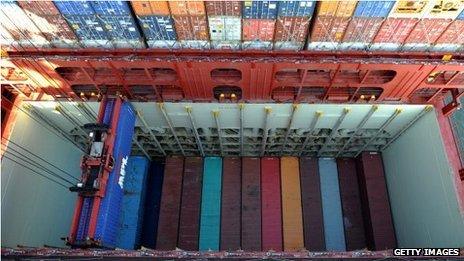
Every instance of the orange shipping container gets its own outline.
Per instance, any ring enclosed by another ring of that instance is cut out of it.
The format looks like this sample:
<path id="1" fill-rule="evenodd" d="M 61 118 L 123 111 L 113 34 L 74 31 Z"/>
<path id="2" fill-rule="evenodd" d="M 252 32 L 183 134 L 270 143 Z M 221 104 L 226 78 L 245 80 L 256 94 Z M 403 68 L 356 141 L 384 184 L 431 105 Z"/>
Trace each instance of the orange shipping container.
<path id="1" fill-rule="evenodd" d="M 242 5 L 240 1 L 206 1 L 205 3 L 208 16 L 241 16 L 242 9 Z"/>
<path id="2" fill-rule="evenodd" d="M 174 22 L 178 40 L 200 40 L 205 41 L 209 40 L 207 20 L 205 15 L 200 16 L 173 16 Z"/>
<path id="3" fill-rule="evenodd" d="M 294 157 L 281 157 L 281 177 L 282 197 L 283 231 L 284 251 L 297 251 L 304 248 L 303 229 L 301 194 L 300 184 L 299 165 L 298 158 Z"/>
<path id="4" fill-rule="evenodd" d="M 449 19 L 421 19 L 416 25 L 409 35 L 406 39 L 405 43 L 422 43 L 431 44 L 435 42 L 446 30 L 452 21 Z M 461 30 L 460 34 L 464 33 Z"/>
<path id="5" fill-rule="evenodd" d="M 282 41 L 303 42 L 307 39 L 310 18 L 302 17 L 279 17 L 277 20 L 275 34 L 275 41 Z"/>
<path id="6" fill-rule="evenodd" d="M 191 16 L 200 15 L 206 15 L 204 2 L 202 1 L 169 1 L 169 5 L 171 12 L 172 15 L 177 15 L 175 16 L 184 15 L 193 15 Z"/>
<path id="7" fill-rule="evenodd" d="M 167 1 L 131 1 L 131 4 L 136 15 L 144 16 L 149 15 L 159 15 L 166 16 L 170 15 L 169 7 Z"/>
<path id="8" fill-rule="evenodd" d="M 439 38 L 436 42 L 438 44 L 459 44 L 463 45 L 464 43 L 464 20 L 455 20 Z"/>
<path id="9" fill-rule="evenodd" d="M 273 41 L 274 38 L 275 20 L 265 19 L 243 19 L 243 35 L 242 37 L 243 41 Z"/>
<path id="10" fill-rule="evenodd" d="M 315 21 L 311 35 L 311 42 L 340 42 L 343 38 L 346 29 L 349 23 L 350 17 L 317 17 Z"/>
<path id="11" fill-rule="evenodd" d="M 317 11 L 317 16 L 323 16 L 344 17 L 351 17 L 356 7 L 357 3 L 357 1 L 322 1 L 319 5 Z"/>

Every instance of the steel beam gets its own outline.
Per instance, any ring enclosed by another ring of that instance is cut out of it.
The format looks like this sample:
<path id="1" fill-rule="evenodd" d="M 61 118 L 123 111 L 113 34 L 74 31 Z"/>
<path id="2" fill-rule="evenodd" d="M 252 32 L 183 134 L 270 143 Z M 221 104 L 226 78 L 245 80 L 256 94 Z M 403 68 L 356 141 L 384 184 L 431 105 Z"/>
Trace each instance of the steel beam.
<path id="1" fill-rule="evenodd" d="M 370 110 L 358 125 L 355 130 L 355 131 L 344 144 L 342 148 L 342 149 L 339 150 L 336 156 L 337 157 L 339 157 L 341 153 L 345 152 L 344 151 L 354 138 L 358 135 L 359 131 L 363 128 L 366 123 L 371 117 L 374 113 L 374 112 L 378 110 L 378 105 L 373 105 Z"/>
<path id="2" fill-rule="evenodd" d="M 291 130 L 291 128 L 293 124 L 295 114 L 299 107 L 299 105 L 297 104 L 293 104 L 292 107 L 292 111 L 289 122 L 287 128 L 284 138 L 284 140 L 281 149 L 284 150 L 288 139 L 289 134 Z"/>
<path id="3" fill-rule="evenodd" d="M 240 116 L 240 152 L 241 156 L 244 156 L 243 144 L 244 142 L 243 132 L 243 128 L 244 110 L 244 104 L 239 104 Z"/>
<path id="4" fill-rule="evenodd" d="M 132 140 L 136 145 L 145 155 L 149 160 L 151 157 L 149 155 L 140 143 L 136 138 L 137 137 L 133 137 Z"/>
<path id="5" fill-rule="evenodd" d="M 190 106 L 185 106 L 186 111 L 188 115 L 189 119 L 193 129 L 194 134 L 200 155 L 203 157 L 205 156 L 201 141 L 197 130 L 194 118 L 192 114 L 192 107 Z"/>
<path id="6" fill-rule="evenodd" d="M 164 150 L 159 142 L 151 129 L 148 125 L 143 117 L 143 116 L 140 110 L 137 110 L 137 115 L 142 124 L 147 130 L 151 137 L 154 141 L 156 145 L 159 149 L 163 155 L 164 156 L 166 156 L 166 154 Z"/>
<path id="7" fill-rule="evenodd" d="M 370 143 L 374 141 L 381 132 L 399 115 L 402 111 L 402 109 L 398 108 L 397 108 L 393 114 L 385 121 L 377 131 L 362 147 L 355 155 L 355 157 L 356 157 L 363 152 L 365 148 L 370 145 Z"/>
<path id="8" fill-rule="evenodd" d="M 266 144 L 268 136 L 268 127 L 270 115 L 272 111 L 272 108 L 270 107 L 266 107 L 264 108 L 266 116 L 265 119 L 265 123 L 263 133 L 263 138 L 261 148 L 261 157 L 263 157 L 265 153 Z"/>
<path id="9" fill-rule="evenodd" d="M 325 140 L 324 144 L 321 147 L 317 153 L 318 156 L 318 158 L 332 139 L 335 134 L 336 133 L 343 122 L 345 118 L 350 111 L 350 109 L 348 108 L 344 108 L 341 115 L 340 115 L 338 119 L 334 125 L 329 135 Z"/>
<path id="10" fill-rule="evenodd" d="M 160 103 L 158 104 L 161 111 L 165 120 L 167 123 L 180 149 L 183 156 L 185 156 L 185 152 L 179 140 L 172 124 L 172 122 L 170 118 L 167 113 L 163 103 Z"/>
<path id="11" fill-rule="evenodd" d="M 221 128 L 219 120 L 219 114 L 220 114 L 219 110 L 214 110 L 213 112 L 212 110 L 213 117 L 215 121 L 217 129 L 219 145 L 220 145 L 221 155 L 222 157 L 224 154 L 224 150 L 222 141 L 221 132 Z"/>
<path id="12" fill-rule="evenodd" d="M 307 134 L 301 148 L 299 152 L 300 157 L 304 151 L 304 150 L 309 142 L 310 137 L 316 126 L 320 118 L 322 117 L 323 113 L 320 111 L 316 111 L 313 120 L 312 120 Z"/>
<path id="13" fill-rule="evenodd" d="M 421 118 L 429 112 L 433 110 L 433 106 L 432 105 L 428 105 L 420 112 L 408 123 L 399 130 L 380 150 L 383 151 L 387 148 L 396 140 L 406 131 L 415 123 Z"/>

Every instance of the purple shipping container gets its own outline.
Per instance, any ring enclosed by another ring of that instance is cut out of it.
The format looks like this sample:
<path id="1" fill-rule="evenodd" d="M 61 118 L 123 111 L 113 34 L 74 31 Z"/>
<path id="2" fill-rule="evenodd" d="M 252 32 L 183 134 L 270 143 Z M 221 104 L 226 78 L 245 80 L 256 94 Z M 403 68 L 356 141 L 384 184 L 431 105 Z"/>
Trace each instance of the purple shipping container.
<path id="1" fill-rule="evenodd" d="M 261 251 L 261 207 L 260 174 L 260 159 L 253 157 L 243 157 L 242 160 L 242 234 L 241 238 L 242 240 L 242 249 L 246 251 Z"/>

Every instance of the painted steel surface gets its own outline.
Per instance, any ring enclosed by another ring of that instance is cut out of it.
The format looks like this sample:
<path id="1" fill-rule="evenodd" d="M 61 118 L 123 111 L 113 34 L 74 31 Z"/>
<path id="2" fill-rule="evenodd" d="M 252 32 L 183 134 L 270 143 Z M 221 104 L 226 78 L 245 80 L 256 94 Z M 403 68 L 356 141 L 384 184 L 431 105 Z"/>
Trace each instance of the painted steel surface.
<path id="1" fill-rule="evenodd" d="M 304 245 L 307 250 L 312 251 L 325 251 L 325 242 L 324 229 L 321 194 L 319 169 L 318 164 L 318 158 L 301 157 L 299 161 L 301 185 L 302 201 L 304 232 Z"/>
<path id="2" fill-rule="evenodd" d="M 364 228 L 360 195 L 356 169 L 356 163 L 355 159 L 349 158 L 339 158 L 337 161 L 337 165 L 341 200 L 343 213 L 343 217 L 345 232 L 346 250 L 349 251 L 363 249 L 367 247 Z"/>
<path id="3" fill-rule="evenodd" d="M 156 249 L 161 250 L 174 250 L 177 246 L 177 239 L 179 228 L 180 207 L 181 201 L 182 180 L 184 163 L 184 157 L 167 157 L 164 171 L 163 186 L 161 199 L 160 210 L 158 225 L 158 232 L 157 236 Z"/>
<path id="4" fill-rule="evenodd" d="M 283 232 L 283 247 L 284 251 L 296 251 L 304 249 L 303 221 L 302 212 L 301 189 L 300 183 L 299 166 L 298 158 L 294 157 L 282 157 L 280 162 L 281 172 L 282 200 L 282 210 Z"/>
<path id="5" fill-rule="evenodd" d="M 60 15 L 59 11 L 54 4 L 53 1 L 18 1 L 17 3 L 24 11 L 36 14 L 40 16 L 46 15 L 44 16 L 53 15 Z"/>
<path id="6" fill-rule="evenodd" d="M 452 20 L 450 19 L 421 19 L 416 25 L 409 35 L 405 40 L 405 44 L 413 43 L 426 44 L 434 44 L 437 40 L 448 27 Z"/>
<path id="7" fill-rule="evenodd" d="M 223 162 L 222 196 L 221 204 L 221 231 L 220 250 L 235 250 L 240 249 L 241 243 L 241 165 L 241 158 L 237 157 L 224 157 Z"/>
<path id="8" fill-rule="evenodd" d="M 148 42 L 153 41 L 176 41 L 177 37 L 174 27 L 174 23 L 173 19 L 169 16 L 156 16 L 139 16 L 137 17 L 139 21 L 144 34 L 145 38 Z"/>
<path id="9" fill-rule="evenodd" d="M 371 18 L 357 17 L 353 17 L 350 21 L 348 26 L 344 34 L 343 41 L 344 42 L 370 43 L 372 42 L 383 22 L 383 18 Z"/>
<path id="10" fill-rule="evenodd" d="M 222 158 L 218 157 L 204 157 L 203 184 L 201 197 L 201 212 L 199 238 L 199 251 L 209 250 L 218 251 L 220 242 L 220 232 L 221 210 L 221 196 L 222 174 Z"/>
<path id="11" fill-rule="evenodd" d="M 144 208 L 147 176 L 150 163 L 146 157 L 142 156 L 130 156 L 127 165 L 125 169 L 126 173 L 124 179 L 123 195 L 117 245 L 119 248 L 128 249 L 135 249 L 139 248 L 141 240 L 142 227 Z"/>
<path id="12" fill-rule="evenodd" d="M 186 40 L 207 41 L 209 40 L 208 31 L 208 27 L 207 20 L 205 15 L 200 15 L 196 16 L 173 16 L 174 23 L 178 39 L 179 40 Z"/>
<path id="13" fill-rule="evenodd" d="M 317 2 L 315 1 L 308 1 L 304 0 L 302 1 L 279 1 L 278 8 L 278 16 L 281 17 L 306 17 L 310 18 L 312 16 Z"/>
<path id="14" fill-rule="evenodd" d="M 210 36 L 211 41 L 241 41 L 241 17 L 223 16 L 209 16 L 208 19 L 209 28 Z"/>
<path id="15" fill-rule="evenodd" d="M 261 187 L 260 177 L 261 173 L 260 168 L 260 159 L 255 157 L 242 157 L 242 189 L 241 224 L 241 246 L 244 251 L 261 251 Z"/>
<path id="16" fill-rule="evenodd" d="M 275 20 L 265 19 L 243 19 L 242 22 L 243 22 L 242 37 L 243 41 L 258 41 L 260 42 L 273 41 L 274 37 L 275 25 Z"/>
<path id="17" fill-rule="evenodd" d="M 139 16 L 148 16 L 152 15 L 159 16 L 169 16 L 170 12 L 169 8 L 168 1 L 131 1 L 130 3 L 135 14 Z"/>
<path id="18" fill-rule="evenodd" d="M 275 28 L 275 34 L 274 41 L 277 42 L 281 41 L 288 42 L 296 42 L 304 44 L 308 36 L 309 25 L 310 23 L 310 18 L 304 17 L 278 17 Z"/>
<path id="19" fill-rule="evenodd" d="M 65 18 L 73 29 L 75 33 L 85 47 L 93 48 L 97 47 L 112 48 L 113 46 L 107 31 L 104 29 L 103 25 L 99 19 L 94 15 L 66 15 Z"/>
<path id="20" fill-rule="evenodd" d="M 58 1 L 53 1 L 57 8 L 59 9 L 60 13 L 66 16 L 69 15 L 91 15 L 95 14 L 90 1 L 68 1 L 56 0 Z"/>
<path id="21" fill-rule="evenodd" d="M 281 197 L 280 174 L 280 162 L 279 158 L 263 157 L 265 158 L 261 158 L 261 191 L 262 201 L 261 205 L 262 219 L 262 250 L 265 251 L 271 250 L 278 251 L 283 251 L 282 232 L 282 218 Z"/>
<path id="22" fill-rule="evenodd" d="M 94 11 L 97 15 L 106 16 L 129 16 L 131 15 L 131 11 L 128 2 L 124 1 L 116 0 L 112 0 L 114 1 L 92 1 L 91 4 Z"/>
<path id="23" fill-rule="evenodd" d="M 376 17 L 378 18 L 383 17 L 387 17 L 396 1 L 393 0 L 389 1 L 372 1 L 360 0 L 362 1 L 358 1 L 356 8 L 353 15 L 355 17 Z"/>
<path id="24" fill-rule="evenodd" d="M 242 11 L 242 2 L 240 1 L 205 1 L 205 2 L 206 9 L 208 16 L 232 16 L 241 17 Z"/>
<path id="25" fill-rule="evenodd" d="M 115 247 L 118 234 L 120 213 L 121 209 L 123 195 L 124 181 L 123 183 L 127 165 L 127 161 L 131 151 L 132 139 L 134 131 L 136 116 L 135 111 L 129 102 L 123 102 L 120 109 L 117 127 L 115 131 L 118 135 L 116 135 L 113 146 L 114 168 L 110 173 L 107 182 L 105 196 L 101 201 L 100 208 L 98 214 L 96 229 L 94 239 L 101 242 L 101 245 L 108 247 Z"/>
<path id="26" fill-rule="evenodd" d="M 360 184 L 361 197 L 363 210 L 363 215 L 365 219 L 365 225 L 367 242 L 370 249 L 378 250 L 391 249 L 396 248 L 396 239 L 391 212 L 382 159 L 380 154 L 371 152 L 364 152 L 359 156 L 357 165 L 358 171 L 358 177 Z"/>
<path id="27" fill-rule="evenodd" d="M 320 17 L 342 17 L 346 18 L 350 17 L 353 13 L 356 7 L 357 1 L 321 1 L 318 6 L 317 11 L 317 16 Z"/>
<path id="28" fill-rule="evenodd" d="M 243 9 L 242 17 L 245 19 L 276 19 L 277 15 L 277 8 L 279 1 L 244 1 L 243 4 Z"/>
<path id="29" fill-rule="evenodd" d="M 374 39 L 374 43 L 391 43 L 400 44 L 404 42 L 419 20 L 415 19 L 403 18 L 387 18 L 382 25 Z"/>
<path id="30" fill-rule="evenodd" d="M 100 21 L 106 30 L 108 35 L 117 48 L 143 48 L 145 47 L 143 42 L 139 31 L 136 26 L 134 19 L 130 16 L 99 16 Z"/>
<path id="31" fill-rule="evenodd" d="M 141 241 L 141 246 L 147 247 L 155 250 L 157 236 L 158 224 L 162 191 L 164 170 L 164 162 L 152 161 L 150 167 L 147 179 L 144 212 Z"/>
<path id="32" fill-rule="evenodd" d="M 184 163 L 184 169 L 182 189 L 182 194 L 179 226 L 178 247 L 184 250 L 195 251 L 199 249 L 199 243 L 200 211 L 202 186 L 203 164 L 203 159 L 200 157 L 186 157 Z"/>
<path id="33" fill-rule="evenodd" d="M 339 185 L 336 160 L 332 158 L 319 158 L 319 168 L 321 187 L 322 203 L 326 250 L 331 251 L 346 251 L 344 230 Z"/>
<path id="34" fill-rule="evenodd" d="M 206 13 L 205 6 L 203 1 L 168 1 L 170 10 L 172 15 L 177 16 L 202 16 L 206 15 Z"/>
<path id="35" fill-rule="evenodd" d="M 315 19 L 310 37 L 311 42 L 333 42 L 335 43 L 340 42 L 343 38 L 345 31 L 348 26 L 350 19 L 349 17 L 331 17 L 319 16 Z"/>

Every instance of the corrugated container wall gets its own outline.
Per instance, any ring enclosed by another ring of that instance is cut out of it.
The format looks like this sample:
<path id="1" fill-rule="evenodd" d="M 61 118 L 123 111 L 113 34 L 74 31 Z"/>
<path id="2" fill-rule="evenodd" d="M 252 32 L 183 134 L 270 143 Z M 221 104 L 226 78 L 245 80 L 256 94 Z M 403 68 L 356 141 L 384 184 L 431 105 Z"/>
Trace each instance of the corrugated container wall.
<path id="1" fill-rule="evenodd" d="M 242 36 L 243 40 L 242 49 L 272 49 L 274 37 L 275 25 L 276 24 L 278 1 L 243 1 L 242 16 L 243 20 L 242 21 L 243 25 Z"/>
<path id="2" fill-rule="evenodd" d="M 173 18 L 178 40 L 182 48 L 206 49 L 210 47 L 208 31 L 208 22 L 207 22 L 205 6 L 203 1 L 169 1 L 169 7 Z"/>
<path id="3" fill-rule="evenodd" d="M 137 16 L 145 16 L 154 15 L 165 16 L 169 16 L 170 14 L 168 3 L 167 1 L 131 1 L 131 5 L 134 12 Z"/>
<path id="4" fill-rule="evenodd" d="M 437 40 L 434 45 L 433 49 L 439 51 L 455 51 L 463 47 L 464 43 L 464 34 L 461 32 L 464 32 L 464 11 L 462 11 L 460 15 L 450 24 L 446 30 Z"/>

